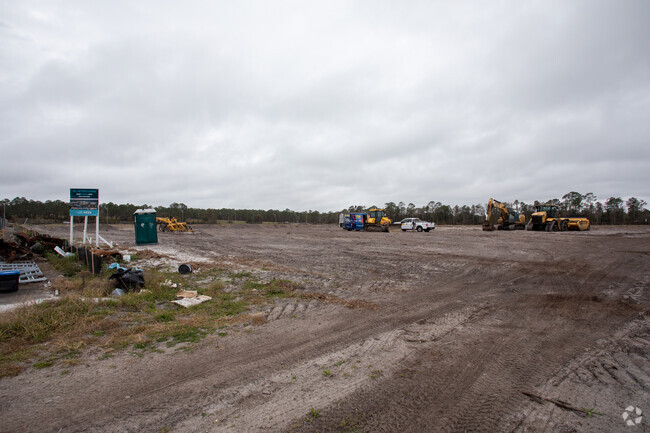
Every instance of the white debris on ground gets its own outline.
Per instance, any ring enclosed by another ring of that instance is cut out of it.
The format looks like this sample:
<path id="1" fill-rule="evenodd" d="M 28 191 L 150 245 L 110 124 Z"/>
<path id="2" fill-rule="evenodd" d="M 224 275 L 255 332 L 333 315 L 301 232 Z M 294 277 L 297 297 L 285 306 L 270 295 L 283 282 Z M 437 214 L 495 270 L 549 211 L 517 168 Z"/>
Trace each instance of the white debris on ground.
<path id="1" fill-rule="evenodd" d="M 204 302 L 208 301 L 212 299 L 210 296 L 204 295 L 199 295 L 197 291 L 185 290 L 180 290 L 176 295 L 179 299 L 171 301 L 171 302 L 186 308 L 197 305 Z"/>

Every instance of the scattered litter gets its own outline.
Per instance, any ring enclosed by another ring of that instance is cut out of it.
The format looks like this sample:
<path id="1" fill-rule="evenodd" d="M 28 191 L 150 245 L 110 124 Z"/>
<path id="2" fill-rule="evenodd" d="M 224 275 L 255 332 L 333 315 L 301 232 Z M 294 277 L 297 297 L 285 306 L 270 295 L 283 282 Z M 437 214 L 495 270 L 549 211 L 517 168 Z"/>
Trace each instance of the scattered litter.
<path id="1" fill-rule="evenodd" d="M 119 297 L 125 295 L 125 291 L 119 288 L 115 288 L 111 293 L 111 296 L 114 297 Z"/>
<path id="2" fill-rule="evenodd" d="M 118 263 L 114 262 L 108 266 L 108 269 L 116 269 L 121 270 L 125 270 L 128 268 L 125 268 L 119 265 Z"/>
<path id="3" fill-rule="evenodd" d="M 63 250 L 58 246 L 57 245 L 54 249 L 55 252 L 60 255 L 64 257 L 74 256 L 74 253 L 68 252 L 66 252 Z"/>
<path id="4" fill-rule="evenodd" d="M 123 271 L 125 271 L 128 269 L 133 269 L 137 271 L 143 271 L 143 269 L 137 268 L 126 268 L 119 265 L 119 264 L 115 262 L 108 266 L 108 269 L 115 269 Z"/>
<path id="5" fill-rule="evenodd" d="M 121 288 L 127 292 L 134 289 L 141 288 L 145 285 L 144 275 L 142 270 L 136 269 L 130 269 L 118 268 L 109 278 L 109 280 L 114 280 L 117 282 L 118 288 Z"/>
<path id="6" fill-rule="evenodd" d="M 126 254 L 122 255 L 122 257 L 123 261 L 127 263 L 131 261 L 131 255 L 127 254 Z"/>
<path id="7" fill-rule="evenodd" d="M 180 290 L 176 295 L 179 299 L 171 301 L 171 302 L 182 306 L 186 308 L 211 300 L 212 298 L 208 296 L 204 295 L 198 295 L 198 291 L 184 290 Z"/>
<path id="8" fill-rule="evenodd" d="M 173 288 L 177 288 L 178 285 L 170 280 L 166 280 L 163 284 L 164 285 Z"/>
<path id="9" fill-rule="evenodd" d="M 181 264 L 178 269 L 178 272 L 181 274 L 187 274 L 192 273 L 192 266 L 188 264 Z"/>
<path id="10" fill-rule="evenodd" d="M 41 253 L 43 250 L 43 245 L 39 242 L 37 242 L 30 246 L 30 251 L 32 251 L 34 253 Z"/>
<path id="11" fill-rule="evenodd" d="M 198 295 L 198 296 L 191 298 L 182 298 L 177 300 L 171 301 L 171 302 L 182 306 L 186 308 L 197 305 L 204 302 L 211 300 L 212 298 L 208 296 L 204 295 Z"/>

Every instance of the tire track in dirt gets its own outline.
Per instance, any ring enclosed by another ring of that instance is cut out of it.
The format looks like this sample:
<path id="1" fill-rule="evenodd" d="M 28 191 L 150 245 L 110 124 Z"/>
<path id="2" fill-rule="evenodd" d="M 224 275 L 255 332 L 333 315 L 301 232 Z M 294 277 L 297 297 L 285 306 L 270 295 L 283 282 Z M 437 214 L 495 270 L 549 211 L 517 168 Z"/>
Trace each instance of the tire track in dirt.
<path id="1" fill-rule="evenodd" d="M 576 407 L 584 407 L 595 411 L 594 417 L 581 417 L 573 413 L 567 412 L 550 403 L 541 404 L 529 400 L 522 411 L 521 419 L 513 430 L 514 433 L 563 431 L 590 432 L 595 430 L 613 432 L 631 431 L 620 415 L 628 405 L 646 408 L 650 403 L 650 321 L 649 317 L 644 314 L 637 319 L 622 326 L 613 337 L 598 340 L 593 347 L 572 359 L 562 366 L 546 381 L 541 385 L 534 388 L 534 394 L 547 398 L 562 400 Z M 647 425 L 641 425 L 642 430 L 647 431 Z"/>
<path id="2" fill-rule="evenodd" d="M 607 315 L 611 323 L 619 323 L 634 314 L 634 309 L 621 308 L 615 303 L 587 302 L 589 291 L 576 292 L 576 278 L 558 279 L 561 284 L 555 289 L 568 295 L 513 296 L 513 300 L 500 306 L 500 310 L 488 319 L 475 323 L 467 330 L 459 329 L 453 336 L 472 345 L 471 357 L 459 358 L 454 352 L 463 352 L 464 348 L 441 342 L 440 351 L 446 350 L 445 358 L 436 357 L 436 351 L 424 351 L 404 372 L 414 371 L 413 376 L 402 379 L 392 378 L 370 392 L 358 392 L 337 408 L 338 424 L 355 418 L 364 431 L 507 431 L 517 425 L 513 419 L 504 425 L 504 416 L 512 411 L 518 411 L 526 401 L 519 389 L 536 383 L 570 355 L 577 343 L 590 341 L 596 334 L 589 322 Z M 336 423 L 324 421 L 303 425 L 299 431 L 337 431 Z M 383 395 L 381 409 L 373 404 L 374 395 Z M 564 333 L 568 325 L 577 327 L 573 334 Z M 597 294 L 601 287 L 597 284 L 588 288 Z M 475 335 L 487 335 L 487 341 L 476 340 Z M 473 270 L 468 270 L 463 277 L 467 279 Z M 422 423 L 420 414 L 427 414 Z"/>
<path id="3" fill-rule="evenodd" d="M 451 332 L 477 314 L 484 307 L 476 307 L 449 314 L 431 323 L 411 324 L 405 329 L 397 329 L 380 334 L 332 353 L 327 354 L 274 374 L 262 382 L 256 381 L 245 386 L 223 391 L 222 395 L 214 397 L 218 402 L 204 409 L 208 416 L 194 417 L 175 427 L 181 431 L 201 431 L 212 423 L 211 431 L 253 431 L 263 428 L 276 430 L 288 427 L 289 421 L 307 415 L 311 409 L 327 406 L 361 388 L 371 388 L 376 377 L 393 374 L 402 360 L 409 357 L 411 352 L 416 350 L 408 336 L 414 334 L 427 341 L 432 341 Z M 300 399 L 300 405 L 292 404 L 296 399 Z M 261 394 L 268 397 L 260 397 L 260 388 L 264 389 Z M 252 394 L 258 397 L 251 399 Z"/>
<path id="4" fill-rule="evenodd" d="M 226 364 L 217 358 L 215 363 L 204 352 L 188 355 L 182 369 L 173 369 L 162 364 L 158 365 L 155 378 L 145 372 L 140 378 L 136 371 L 128 377 L 139 377 L 134 381 L 125 381 L 117 375 L 107 381 L 95 384 L 95 388 L 101 387 L 107 395 L 118 395 L 122 397 L 108 402 L 104 399 L 100 407 L 83 404 L 83 393 L 78 395 L 78 411 L 62 419 L 57 405 L 53 404 L 40 409 L 39 418 L 60 428 L 76 430 L 83 425 L 84 431 L 105 431 L 105 426 L 110 425 L 117 431 L 156 430 L 146 426 L 157 426 L 173 425 L 188 417 L 200 415 L 201 407 L 196 405 L 196 401 L 207 401 L 224 387 L 235 386 L 264 376 L 270 370 L 301 359 L 308 353 L 322 353 L 346 342 L 367 338 L 400 323 L 416 321 L 437 311 L 441 314 L 460 308 L 458 303 L 448 303 L 433 307 L 424 305 L 404 311 L 398 304 L 361 322 L 350 319 L 357 315 L 351 311 L 347 320 L 339 307 L 327 305 L 317 309 L 317 317 L 309 316 L 312 321 L 338 319 L 321 327 L 323 331 L 296 338 L 300 334 L 283 329 L 285 320 L 279 320 L 277 330 L 287 337 L 281 344 L 277 337 L 252 341 L 243 346 L 227 346 L 223 349 L 209 350 L 218 356 L 224 350 L 229 351 Z M 12 419 L 12 425 L 22 425 L 21 431 L 40 431 L 40 429 L 31 429 L 29 425 L 41 425 L 33 417 Z M 124 421 L 115 420 L 111 413 L 121 413 Z M 251 348 L 255 348 L 255 358 L 250 357 Z M 66 391 L 61 389 L 49 392 L 61 393 Z M 435 297 L 442 299 L 452 293 Z M 165 407 L 165 411 L 158 411 L 159 407 Z M 68 400 L 60 404 L 69 404 Z"/>

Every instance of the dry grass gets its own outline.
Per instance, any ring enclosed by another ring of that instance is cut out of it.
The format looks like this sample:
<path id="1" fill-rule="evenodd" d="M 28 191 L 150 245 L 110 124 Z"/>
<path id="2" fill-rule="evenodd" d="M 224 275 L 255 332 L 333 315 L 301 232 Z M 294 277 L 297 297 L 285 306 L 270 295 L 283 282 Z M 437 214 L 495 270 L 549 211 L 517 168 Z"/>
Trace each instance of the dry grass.
<path id="1" fill-rule="evenodd" d="M 268 302 L 269 298 L 292 296 L 296 285 L 286 280 L 277 280 L 264 284 L 257 283 L 252 274 L 231 274 L 239 288 L 226 291 L 222 277 L 229 272 L 221 268 L 206 268 L 200 278 L 207 281 L 206 274 L 214 276 L 211 282 L 198 285 L 194 274 L 186 275 L 155 270 L 144 271 L 146 285 L 140 293 L 131 292 L 119 298 L 105 299 L 114 287 L 107 279 L 109 272 L 97 277 L 79 270 L 71 277 L 57 278 L 52 286 L 59 291 L 60 297 L 54 301 L 25 306 L 0 315 L 0 377 L 18 374 L 26 368 L 47 368 L 58 364 L 70 366 L 76 364 L 87 348 L 98 348 L 108 356 L 114 351 L 132 348 L 137 351 L 156 350 L 157 345 L 175 346 L 180 343 L 195 343 L 222 327 L 243 322 L 258 325 L 265 323 L 264 315 L 252 313 L 245 314 L 251 306 Z M 193 289 L 212 297 L 211 301 L 186 309 L 171 303 L 179 288 Z M 251 290 L 250 287 L 258 287 L 263 290 Z M 69 267 L 68 261 L 60 262 Z M 178 286 L 173 288 L 170 282 Z"/>

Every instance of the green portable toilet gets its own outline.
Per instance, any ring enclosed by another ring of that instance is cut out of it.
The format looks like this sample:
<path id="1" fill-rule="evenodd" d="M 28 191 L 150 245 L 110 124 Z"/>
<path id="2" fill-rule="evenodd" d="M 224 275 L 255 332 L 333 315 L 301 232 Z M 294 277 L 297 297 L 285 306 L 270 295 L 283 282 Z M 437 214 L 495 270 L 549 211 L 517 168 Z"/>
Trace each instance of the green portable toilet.
<path id="1" fill-rule="evenodd" d="M 157 232 L 156 213 L 155 209 L 139 209 L 134 212 L 135 236 L 136 244 L 153 244 L 158 243 L 157 236 Z"/>

